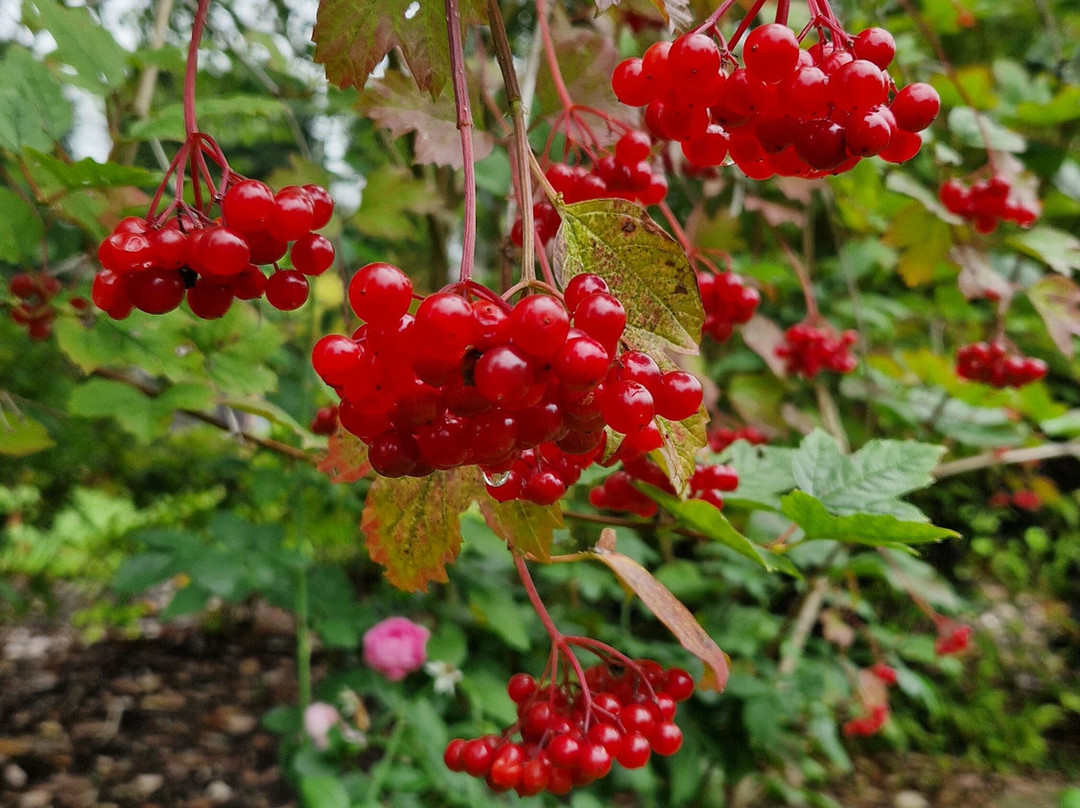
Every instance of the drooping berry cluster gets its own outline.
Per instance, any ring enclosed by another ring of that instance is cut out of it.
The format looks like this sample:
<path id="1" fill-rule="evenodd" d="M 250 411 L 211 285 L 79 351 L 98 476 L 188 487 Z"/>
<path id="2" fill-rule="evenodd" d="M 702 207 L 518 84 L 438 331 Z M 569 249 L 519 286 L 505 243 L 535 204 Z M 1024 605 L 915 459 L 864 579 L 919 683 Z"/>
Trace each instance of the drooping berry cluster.
<path id="1" fill-rule="evenodd" d="M 751 179 L 764 179 L 775 175 L 815 177 L 851 170 L 862 158 L 877 155 L 893 163 L 911 159 L 922 145 L 917 133 L 930 125 L 941 109 L 938 94 L 929 84 L 915 83 L 898 90 L 886 71 L 896 52 L 892 36 L 882 28 L 870 28 L 851 38 L 834 29 L 832 41 L 824 39 L 803 50 L 795 33 L 784 24 L 770 23 L 750 30 L 742 48 L 742 65 L 726 73 L 725 64 L 739 63 L 728 47 L 720 47 L 712 37 L 692 31 L 673 41 L 653 44 L 642 57 L 624 60 L 615 70 L 611 82 L 617 98 L 629 106 L 645 106 L 645 122 L 652 135 L 680 143 L 686 160 L 699 167 L 720 165 L 727 156 Z"/>
<path id="2" fill-rule="evenodd" d="M 754 445 L 760 445 L 768 443 L 768 438 L 759 430 L 753 427 L 746 426 L 733 429 L 726 427 L 717 427 L 709 430 L 706 437 L 711 451 L 719 453 L 738 440 L 744 440 Z"/>
<path id="3" fill-rule="evenodd" d="M 936 654 L 943 656 L 959 654 L 967 650 L 970 644 L 974 631 L 970 625 L 957 622 L 947 618 L 941 618 L 937 625 L 937 635 L 934 648 Z"/>
<path id="4" fill-rule="evenodd" d="M 942 184 L 939 190 L 939 199 L 949 211 L 970 221 L 978 232 L 985 234 L 993 232 L 1001 221 L 1011 221 L 1023 228 L 1031 227 L 1041 214 L 1041 207 L 1036 199 L 1026 200 L 1017 195 L 1009 180 L 1003 176 L 994 176 L 988 179 L 976 181 L 968 187 L 959 179 L 949 179 Z"/>
<path id="5" fill-rule="evenodd" d="M 738 473 L 730 466 L 723 464 L 706 465 L 698 464 L 694 474 L 689 478 L 690 498 L 705 501 L 720 509 L 724 505 L 723 493 L 734 491 L 738 487 L 739 479 Z"/>
<path id="6" fill-rule="evenodd" d="M 518 720 L 500 735 L 487 735 L 472 739 L 456 738 L 448 743 L 443 759 L 449 769 L 483 779 L 493 791 L 515 790 L 522 797 L 546 792 L 561 795 L 606 776 L 616 762 L 629 770 L 644 767 L 653 752 L 665 756 L 674 754 L 682 745 L 682 732 L 674 721 L 678 702 L 686 700 L 693 693 L 694 682 L 687 672 L 676 668 L 666 669 L 653 660 L 637 660 L 632 667 L 614 670 L 605 663 L 585 670 L 585 683 L 539 684 L 530 674 L 518 673 L 508 681 L 507 691 L 517 706 Z"/>
<path id="7" fill-rule="evenodd" d="M 92 288 L 93 302 L 115 320 L 125 318 L 134 308 L 152 314 L 163 314 L 176 309 L 185 298 L 193 314 L 204 319 L 222 318 L 235 299 L 249 300 L 265 296 L 268 303 L 281 310 L 294 310 L 308 300 L 308 277 L 322 274 L 334 261 L 334 247 L 326 237 L 314 232 L 329 223 L 334 205 L 327 191 L 318 185 L 288 186 L 275 193 L 261 181 L 236 179 L 220 200 L 220 217 L 213 218 L 205 211 L 186 206 L 183 212 L 157 217 L 122 219 L 98 248 L 98 258 L 103 268 L 96 276 Z M 282 268 L 278 264 L 288 253 L 292 268 Z M 265 276 L 263 266 L 273 271 Z"/>
<path id="8" fill-rule="evenodd" d="M 876 704 L 869 707 L 864 714 L 845 722 L 842 727 L 842 734 L 846 737 L 868 737 L 877 734 L 884 726 L 890 715 L 890 709 L 888 704 Z"/>
<path id="9" fill-rule="evenodd" d="M 10 309 L 10 317 L 16 324 L 26 327 L 29 338 L 38 341 L 48 339 L 52 332 L 52 325 L 56 316 L 56 308 L 52 299 L 61 291 L 61 284 L 53 277 L 44 272 L 20 272 L 11 277 L 8 284 L 9 291 L 19 301 Z M 86 308 L 86 301 L 82 298 L 72 298 L 71 305 L 78 310 Z"/>
<path id="10" fill-rule="evenodd" d="M 310 425 L 310 431 L 315 434 L 320 435 L 331 435 L 336 431 L 338 424 L 338 405 L 328 405 L 319 408 L 316 412 Z"/>
<path id="11" fill-rule="evenodd" d="M 648 431 L 655 416 L 681 421 L 696 412 L 703 398 L 700 383 L 685 371 L 661 373 L 654 360 L 637 352 L 617 353 L 626 322 L 626 311 L 596 275 L 578 275 L 566 286 L 564 301 L 547 294 L 528 295 L 513 306 L 476 286 L 441 292 L 424 297 L 414 315 L 407 313 L 413 297 L 411 280 L 398 268 L 381 262 L 364 266 L 351 280 L 347 296 L 354 311 L 365 323 L 350 337 L 329 334 L 318 342 L 311 357 L 317 374 L 341 396 L 339 415 L 343 427 L 368 444 L 370 464 L 383 477 L 424 476 L 432 471 L 474 464 L 485 470 L 492 488 L 521 483 L 519 497 L 542 503 L 556 500 L 582 466 L 565 455 L 580 456 L 587 464 L 605 441 L 605 426 L 632 438 Z M 474 300 L 460 292 L 482 295 Z"/>
<path id="12" fill-rule="evenodd" d="M 1009 356 L 1003 344 L 979 342 L 961 347 L 957 352 L 956 372 L 959 377 L 988 384 L 998 388 L 1009 387 L 1022 387 L 1044 377 L 1047 372 L 1047 365 L 1042 360 L 1015 354 Z"/>
<path id="13" fill-rule="evenodd" d="M 556 192 L 560 193 L 567 204 L 603 198 L 617 198 L 635 201 L 647 206 L 661 202 L 666 196 L 668 185 L 663 171 L 655 168 L 650 161 L 652 141 L 648 133 L 632 130 L 620 136 L 613 151 L 601 157 L 593 164 L 570 165 L 563 163 L 554 163 L 546 169 L 545 176 Z M 534 203 L 533 210 L 535 226 L 541 242 L 546 243 L 555 235 L 561 220 L 553 205 L 547 199 Z M 511 241 L 518 246 L 522 245 L 521 222 L 518 218 L 511 231 Z"/>
<path id="14" fill-rule="evenodd" d="M 657 504 L 635 486 L 635 482 L 645 483 L 673 495 L 676 493 L 663 470 L 643 454 L 623 461 L 622 469 L 611 475 L 590 491 L 589 500 L 594 507 L 607 510 L 628 512 L 646 518 L 654 516 L 658 509 Z M 689 481 L 691 499 L 700 499 L 719 508 L 723 508 L 723 493 L 735 490 L 738 485 L 738 473 L 729 466 L 721 464 L 711 465 L 698 464 Z"/>
<path id="15" fill-rule="evenodd" d="M 559 500 L 570 486 L 577 482 L 583 470 L 597 460 L 602 452 L 602 445 L 585 454 L 570 454 L 553 443 L 544 443 L 533 449 L 527 449 L 520 452 L 510 468 L 504 472 L 490 472 L 486 474 L 485 486 L 489 494 L 499 502 L 521 499 L 542 505 L 549 505 Z"/>
<path id="16" fill-rule="evenodd" d="M 784 334 L 784 340 L 775 350 L 776 355 L 784 360 L 786 373 L 799 374 L 810 380 L 824 369 L 843 374 L 850 373 L 857 365 L 857 359 L 850 354 L 850 349 L 858 337 L 857 332 L 848 329 L 837 336 L 830 328 L 815 326 L 805 322 L 790 326 Z"/>
<path id="17" fill-rule="evenodd" d="M 757 290 L 746 285 L 742 277 L 732 272 L 714 273 L 698 272 L 697 276 L 698 284 L 706 317 L 703 328 L 703 333 L 722 343 L 730 338 L 734 330 L 734 326 L 748 322 L 752 317 L 760 301 L 760 295 Z"/>

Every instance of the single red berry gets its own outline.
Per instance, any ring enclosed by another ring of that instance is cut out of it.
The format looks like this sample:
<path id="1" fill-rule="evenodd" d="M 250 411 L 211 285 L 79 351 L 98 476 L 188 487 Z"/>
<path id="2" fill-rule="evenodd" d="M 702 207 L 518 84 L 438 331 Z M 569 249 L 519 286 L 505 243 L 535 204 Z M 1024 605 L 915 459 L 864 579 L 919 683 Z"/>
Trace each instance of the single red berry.
<path id="1" fill-rule="evenodd" d="M 222 214 L 225 222 L 230 227 L 243 232 L 250 232 L 265 229 L 273 216 L 276 208 L 274 194 L 266 184 L 256 180 L 244 180 L 230 187 L 221 201 Z"/>
<path id="2" fill-rule="evenodd" d="M 619 763 L 625 768 L 630 769 L 640 768 L 646 765 L 651 754 L 651 745 L 647 736 L 639 732 L 628 732 L 622 739 L 616 758 Z"/>
<path id="3" fill-rule="evenodd" d="M 185 283 L 178 271 L 152 269 L 132 274 L 128 280 L 127 291 L 131 301 L 135 307 L 149 314 L 164 314 L 177 308 L 185 295 Z"/>
<path id="4" fill-rule="evenodd" d="M 646 427 L 655 415 L 655 408 L 652 394 L 640 383 L 628 381 L 618 381 L 606 385 L 601 400 L 601 412 L 606 423 L 615 431 L 625 434 L 630 434 Z"/>
<path id="5" fill-rule="evenodd" d="M 314 222 L 314 206 L 312 198 L 305 189 L 297 186 L 288 186 L 278 191 L 274 198 L 274 210 L 270 218 L 268 229 L 283 241 L 293 241 L 305 235 L 312 230 Z"/>
<path id="6" fill-rule="evenodd" d="M 690 674 L 684 670 L 679 668 L 672 668 L 667 671 L 663 690 L 670 695 L 677 702 L 681 702 L 689 699 L 694 690 L 694 681 Z"/>
<path id="7" fill-rule="evenodd" d="M 525 673 L 517 673 L 509 679 L 507 686 L 507 691 L 512 701 L 518 704 L 525 702 L 536 690 L 536 679 L 529 674 Z"/>
<path id="8" fill-rule="evenodd" d="M 654 394 L 655 412 L 662 417 L 674 421 L 681 421 L 695 414 L 701 406 L 703 393 L 700 381 L 691 374 L 684 371 L 672 371 L 664 374 Z"/>
<path id="9" fill-rule="evenodd" d="M 455 738 L 448 743 L 444 752 L 443 760 L 448 769 L 455 772 L 459 772 L 464 771 L 465 766 L 464 761 L 464 754 L 467 743 L 466 739 L 459 738 Z"/>
<path id="10" fill-rule="evenodd" d="M 348 296 L 350 305 L 357 316 L 366 322 L 377 324 L 386 324 L 398 321 L 408 310 L 412 299 L 413 286 L 408 276 L 397 267 L 387 263 L 377 262 L 366 265 L 358 270 L 351 279 L 348 288 Z"/>
<path id="11" fill-rule="evenodd" d="M 208 277 L 201 277 L 187 291 L 186 296 L 189 307 L 196 316 L 205 320 L 217 319 L 223 317 L 231 306 L 234 296 L 232 289 L 227 283 Z"/>
<path id="12" fill-rule="evenodd" d="M 655 91 L 654 85 L 644 73 L 642 59 L 635 57 L 623 61 L 618 64 L 613 72 L 611 82 L 613 91 L 620 102 L 629 106 L 638 107 L 646 105 L 653 99 Z"/>
<path id="13" fill-rule="evenodd" d="M 922 131 L 932 123 L 940 111 L 940 96 L 930 84 L 917 82 L 906 86 L 897 93 L 890 106 L 898 128 L 910 133 Z"/>
<path id="14" fill-rule="evenodd" d="M 870 61 L 880 69 L 885 70 L 895 57 L 896 47 L 895 40 L 889 31 L 879 27 L 871 27 L 860 32 L 854 39 L 853 49 L 857 58 Z"/>
<path id="15" fill-rule="evenodd" d="M 683 736 L 681 729 L 675 724 L 671 722 L 658 723 L 649 737 L 653 751 L 662 756 L 669 756 L 678 751 L 682 744 Z"/>
<path id="16" fill-rule="evenodd" d="M 596 274 L 584 273 L 575 276 L 567 283 L 564 292 L 565 305 L 568 312 L 573 315 L 581 301 L 590 295 L 599 292 L 606 293 L 610 291 L 606 282 Z"/>
<path id="17" fill-rule="evenodd" d="M 743 50 L 743 57 L 746 70 L 758 80 L 768 84 L 775 84 L 787 78 L 794 72 L 799 59 L 799 45 L 794 32 L 784 24 L 772 23 L 753 28 L 747 36 Z"/>
<path id="18" fill-rule="evenodd" d="M 302 187 L 308 194 L 312 201 L 313 207 L 313 218 L 310 230 L 318 230 L 325 226 L 331 219 L 334 209 L 334 203 L 332 197 L 326 189 L 316 184 L 307 184 Z"/>
<path id="19" fill-rule="evenodd" d="M 333 245 L 326 237 L 315 233 L 308 233 L 296 241 L 291 250 L 290 255 L 293 266 L 302 273 L 309 276 L 316 276 L 326 271 L 333 263 L 335 252 Z"/>
<path id="20" fill-rule="evenodd" d="M 448 292 L 440 292 L 428 296 L 421 303 L 415 315 L 414 338 L 420 351 L 442 360 L 460 359 L 468 346 L 475 344 L 479 330 L 472 306 L 464 297 Z"/>
<path id="21" fill-rule="evenodd" d="M 494 753 L 490 745 L 483 739 L 474 739 L 467 742 L 462 754 L 462 764 L 465 772 L 475 777 L 484 777 L 490 769 L 494 757 Z"/>
<path id="22" fill-rule="evenodd" d="M 627 316 L 624 307 L 612 294 L 597 292 L 583 298 L 574 310 L 574 326 L 595 339 L 612 355 L 625 329 Z"/>
<path id="23" fill-rule="evenodd" d="M 580 751 L 577 763 L 579 771 L 590 780 L 598 779 L 607 775 L 610 771 L 613 759 L 612 755 L 608 748 L 601 744 L 593 743 L 586 743 Z M 600 726 L 611 726 L 609 725 L 596 725 Z"/>
<path id="24" fill-rule="evenodd" d="M 512 341 L 523 352 L 531 356 L 542 358 L 551 357 L 561 349 L 566 339 L 569 328 L 569 316 L 564 305 L 550 295 L 532 295 L 517 303 L 510 315 L 510 332 Z"/>
<path id="25" fill-rule="evenodd" d="M 289 311 L 297 309 L 307 301 L 309 290 L 309 285 L 305 276 L 296 270 L 280 270 L 271 275 L 267 280 L 265 290 L 265 296 L 270 305 L 282 311 Z"/>

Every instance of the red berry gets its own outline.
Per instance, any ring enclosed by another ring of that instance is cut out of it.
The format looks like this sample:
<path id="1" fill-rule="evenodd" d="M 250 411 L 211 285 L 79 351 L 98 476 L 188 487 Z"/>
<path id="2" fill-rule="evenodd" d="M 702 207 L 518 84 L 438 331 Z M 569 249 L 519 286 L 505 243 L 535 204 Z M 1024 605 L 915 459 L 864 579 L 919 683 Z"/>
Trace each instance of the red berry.
<path id="1" fill-rule="evenodd" d="M 647 763 L 651 754 L 651 745 L 647 737 L 639 732 L 628 732 L 622 739 L 616 758 L 623 767 L 629 769 L 641 768 Z"/>
<path id="2" fill-rule="evenodd" d="M 325 226 L 331 219 L 334 209 L 334 201 L 326 189 L 318 185 L 308 184 L 302 187 L 308 194 L 312 201 L 313 207 L 313 218 L 310 230 L 318 230 Z"/>
<path id="3" fill-rule="evenodd" d="M 293 266 L 302 273 L 309 276 L 319 275 L 328 269 L 333 263 L 335 252 L 333 245 L 326 237 L 315 233 L 308 233 L 296 241 L 291 250 L 290 255 Z"/>
<path id="4" fill-rule="evenodd" d="M 217 319 L 224 316 L 230 307 L 234 297 L 231 287 L 226 283 L 207 277 L 201 277 L 188 289 L 186 295 L 188 304 L 193 314 L 202 319 Z"/>
<path id="5" fill-rule="evenodd" d="M 350 305 L 357 316 L 364 321 L 376 324 L 386 324 L 398 321 L 408 310 L 412 299 L 413 286 L 409 277 L 397 267 L 387 263 L 375 262 L 364 266 L 353 275 L 348 286 L 348 296 Z"/>
<path id="6" fill-rule="evenodd" d="M 177 308 L 186 295 L 184 282 L 178 271 L 151 269 L 130 275 L 127 286 L 128 296 L 135 307 L 149 314 L 164 314 Z"/>
<path id="7" fill-rule="evenodd" d="M 309 285 L 305 276 L 296 270 L 280 270 L 271 275 L 267 280 L 265 290 L 266 300 L 274 307 L 282 311 L 289 311 L 297 309 L 307 301 L 309 290 Z"/>
<path id="8" fill-rule="evenodd" d="M 597 275 L 589 273 L 584 273 L 575 276 L 567 283 L 564 292 L 564 298 L 566 309 L 572 315 L 581 301 L 590 295 L 599 292 L 608 293 L 609 289 L 607 283 Z"/>
<path id="9" fill-rule="evenodd" d="M 523 352 L 531 356 L 542 358 L 551 357 L 560 350 L 566 339 L 569 328 L 569 316 L 564 306 L 551 295 L 532 295 L 516 304 L 510 316 L 510 332 L 512 341 Z"/>
<path id="10" fill-rule="evenodd" d="M 507 691 L 512 701 L 518 704 L 525 702 L 536 690 L 536 680 L 530 674 L 524 673 L 518 673 L 511 677 L 507 685 Z"/>
<path id="11" fill-rule="evenodd" d="M 703 394 L 701 383 L 691 374 L 684 371 L 672 371 L 664 374 L 654 394 L 655 412 L 662 417 L 674 421 L 681 421 L 695 414 L 701 406 Z"/>
<path id="12" fill-rule="evenodd" d="M 687 700 L 692 694 L 694 690 L 694 681 L 688 672 L 679 668 L 673 668 L 668 670 L 666 675 L 663 689 L 667 693 L 677 702 L 681 702 Z"/>
<path id="13" fill-rule="evenodd" d="M 444 752 L 443 760 L 448 769 L 455 772 L 459 772 L 464 771 L 464 753 L 468 742 L 464 739 L 460 738 L 455 738 L 448 743 Z"/>
<path id="14" fill-rule="evenodd" d="M 268 229 L 283 241 L 293 241 L 305 235 L 312 230 L 314 222 L 314 206 L 312 198 L 305 189 L 295 186 L 288 186 L 278 191 L 274 198 L 274 209 L 270 218 Z"/>
<path id="15" fill-rule="evenodd" d="M 799 59 L 799 45 L 794 32 L 785 25 L 773 23 L 760 26 L 750 31 L 746 38 L 743 50 L 743 57 L 746 70 L 758 80 L 770 84 L 775 84 L 789 77 L 795 69 Z"/>
<path id="16" fill-rule="evenodd" d="M 221 205 L 223 218 L 228 226 L 243 232 L 249 232 L 264 229 L 275 213 L 276 207 L 273 193 L 268 186 L 258 180 L 243 180 L 229 188 L 222 200 Z"/>
<path id="17" fill-rule="evenodd" d="M 910 133 L 922 131 L 932 123 L 940 111 L 940 97 L 935 89 L 929 84 L 918 82 L 906 86 L 897 93 L 890 106 L 898 128 Z"/>
<path id="18" fill-rule="evenodd" d="M 633 433 L 647 426 L 656 413 L 652 394 L 642 385 L 636 382 L 618 381 L 605 386 L 601 401 L 601 409 L 605 422 L 615 431 L 625 434 Z"/>
<path id="19" fill-rule="evenodd" d="M 441 292 L 430 295 L 422 301 L 415 315 L 414 338 L 418 347 L 435 358 L 447 360 L 460 358 L 467 347 L 476 343 L 479 329 L 471 304 L 464 297 L 448 292 Z"/>
<path id="20" fill-rule="evenodd" d="M 682 744 L 683 736 L 681 729 L 675 724 L 670 722 L 658 723 L 649 737 L 653 751 L 662 756 L 669 756 L 678 751 Z"/>

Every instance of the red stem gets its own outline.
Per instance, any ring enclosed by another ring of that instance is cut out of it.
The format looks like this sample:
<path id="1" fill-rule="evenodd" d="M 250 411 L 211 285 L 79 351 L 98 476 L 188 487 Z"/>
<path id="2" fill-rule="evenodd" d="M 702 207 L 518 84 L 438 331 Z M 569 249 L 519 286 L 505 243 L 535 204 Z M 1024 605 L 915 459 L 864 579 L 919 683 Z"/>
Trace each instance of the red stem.
<path id="1" fill-rule="evenodd" d="M 694 33 L 704 33 L 714 28 L 716 24 L 738 0 L 725 0 L 704 22 L 692 31 Z"/>
<path id="2" fill-rule="evenodd" d="M 543 43 L 545 56 L 554 85 L 564 110 L 568 112 L 574 106 L 560 71 L 548 19 L 549 13 L 546 0 L 536 0 L 537 22 L 540 30 Z"/>
<path id="3" fill-rule="evenodd" d="M 755 18 L 764 4 L 766 0 L 756 0 L 753 6 L 740 22 L 734 33 L 727 44 L 729 50 L 734 49 L 737 45 L 743 34 Z"/>
<path id="4" fill-rule="evenodd" d="M 207 17 L 210 0 L 199 0 L 193 23 L 187 58 L 183 96 L 185 132 L 189 137 L 198 132 L 198 128 L 195 114 L 195 90 L 198 61 L 198 51 Z"/>
<path id="5" fill-rule="evenodd" d="M 776 15 L 775 19 L 776 23 L 781 24 L 786 26 L 788 23 L 790 8 L 790 0 L 778 0 Z"/>
<path id="6" fill-rule="evenodd" d="M 461 34 L 462 24 L 457 0 L 445 0 L 446 17 L 450 49 L 451 72 L 457 116 L 457 126 L 460 134 L 464 176 L 464 212 L 462 256 L 458 279 L 463 282 L 470 279 L 474 262 L 476 235 L 476 211 L 477 195 L 472 136 L 473 122 L 466 80 L 464 48 Z"/>

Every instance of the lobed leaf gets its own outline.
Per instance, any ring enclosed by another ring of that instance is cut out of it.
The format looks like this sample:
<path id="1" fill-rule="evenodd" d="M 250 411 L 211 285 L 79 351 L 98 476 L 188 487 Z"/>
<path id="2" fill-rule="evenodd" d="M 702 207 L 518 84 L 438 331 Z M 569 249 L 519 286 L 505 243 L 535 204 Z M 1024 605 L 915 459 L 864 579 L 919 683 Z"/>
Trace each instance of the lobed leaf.
<path id="1" fill-rule="evenodd" d="M 431 581 L 444 582 L 448 580 L 445 566 L 456 559 L 462 540 L 459 518 L 477 495 L 478 484 L 476 470 L 471 468 L 437 472 L 422 478 L 395 478 L 376 477 L 369 490 L 359 526 L 366 537 L 366 545 L 372 560 L 384 566 L 387 579 L 393 585 L 406 591 L 425 590 Z"/>
<path id="2" fill-rule="evenodd" d="M 954 531 L 922 522 L 905 521 L 888 514 L 859 513 L 845 516 L 837 516 L 830 514 L 818 499 L 802 491 L 792 491 L 781 500 L 781 512 L 803 529 L 805 540 L 825 539 L 881 547 L 889 547 L 936 542 L 946 538 L 958 538 L 959 534 Z"/>
<path id="3" fill-rule="evenodd" d="M 563 527 L 562 511 L 560 505 L 542 506 L 516 499 L 502 504 L 489 497 L 481 495 L 479 499 L 480 510 L 488 527 L 498 536 L 512 545 L 514 549 L 545 563 L 549 562 L 554 529 Z"/>
<path id="4" fill-rule="evenodd" d="M 635 593 L 661 622 L 672 632 L 682 647 L 702 661 L 705 666 L 705 675 L 700 685 L 704 689 L 722 691 L 726 684 L 729 672 L 727 656 L 700 625 L 686 606 L 676 599 L 672 593 L 643 567 L 631 558 L 618 552 L 597 549 L 591 554 L 611 569 L 625 586 Z"/>
<path id="5" fill-rule="evenodd" d="M 331 483 L 352 483 L 364 478 L 371 472 L 371 466 L 368 460 L 368 447 L 356 436 L 340 427 L 329 437 L 327 454 L 317 463 L 317 469 L 330 477 Z"/>
<path id="6" fill-rule="evenodd" d="M 449 43 L 444 4 L 440 2 L 415 3 L 410 0 L 320 0 L 312 36 L 315 46 L 315 61 L 324 64 L 328 80 L 342 88 L 355 87 L 362 90 L 370 74 L 392 48 L 399 47 L 418 88 L 437 99 L 450 77 Z M 483 20 L 483 3 L 478 0 L 464 0 L 459 5 L 462 21 L 466 24 Z"/>

